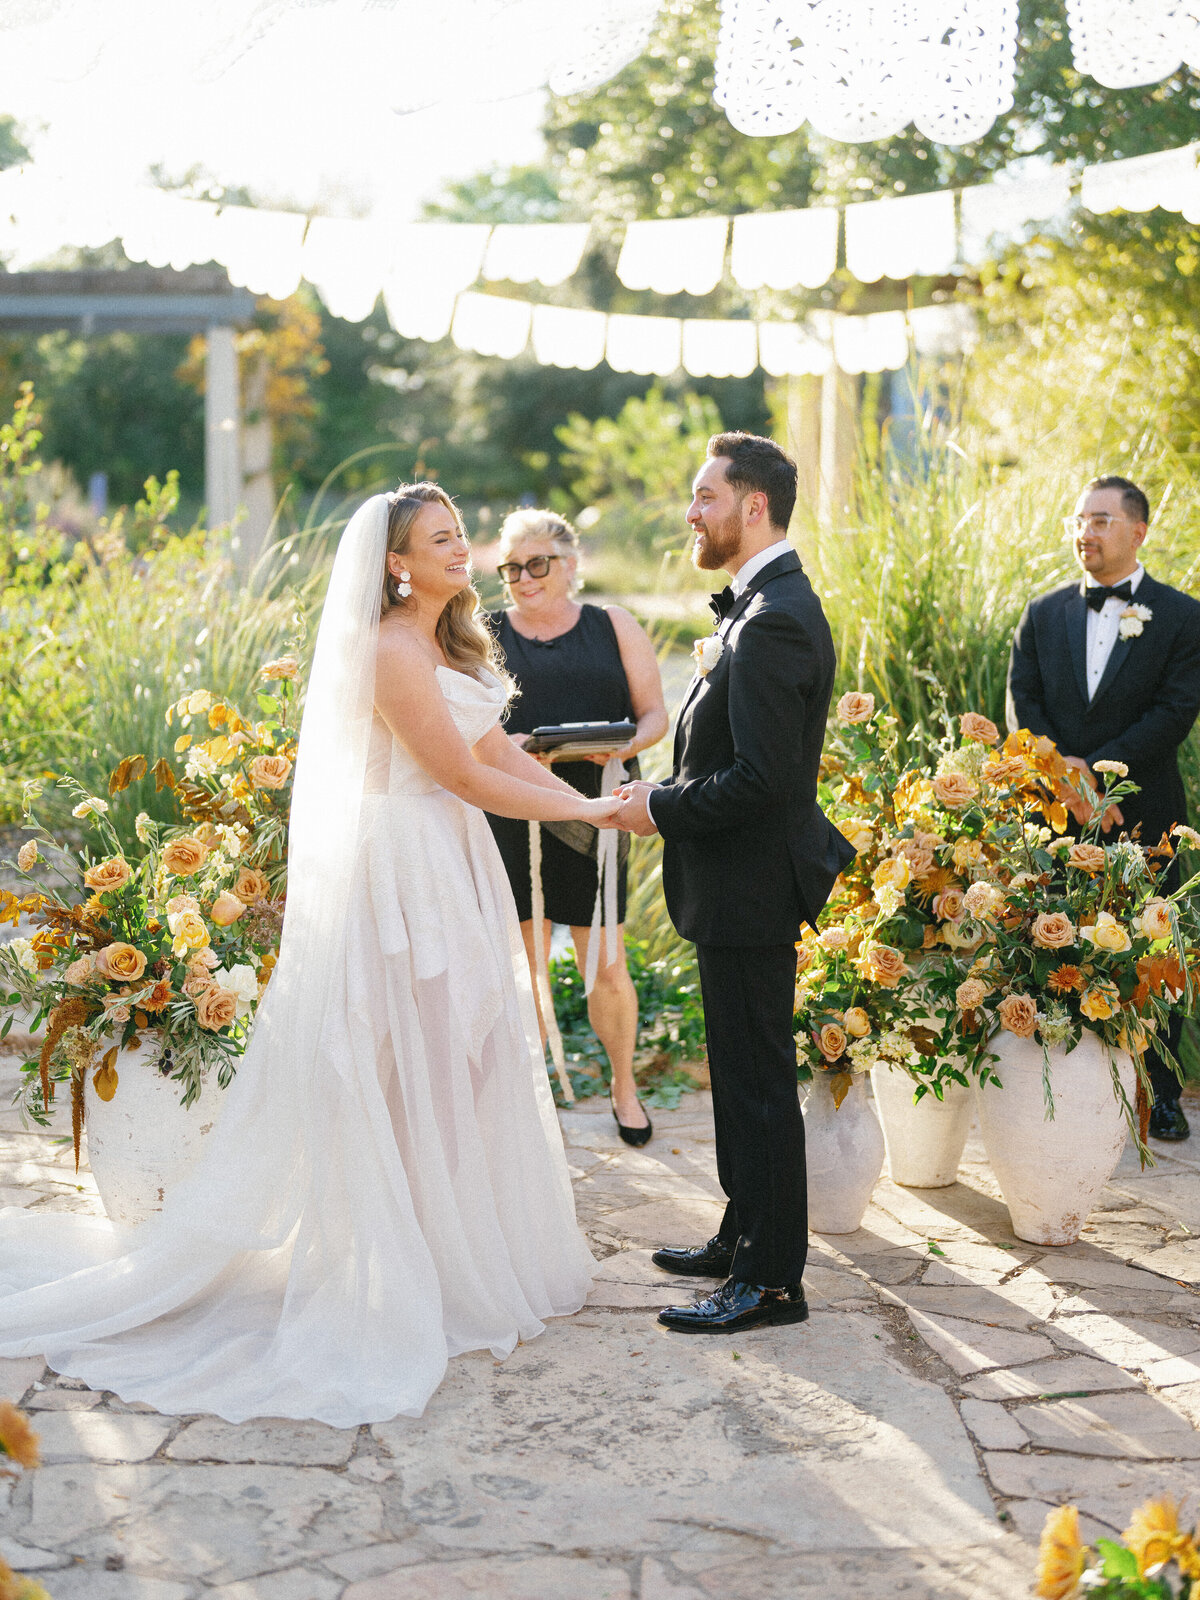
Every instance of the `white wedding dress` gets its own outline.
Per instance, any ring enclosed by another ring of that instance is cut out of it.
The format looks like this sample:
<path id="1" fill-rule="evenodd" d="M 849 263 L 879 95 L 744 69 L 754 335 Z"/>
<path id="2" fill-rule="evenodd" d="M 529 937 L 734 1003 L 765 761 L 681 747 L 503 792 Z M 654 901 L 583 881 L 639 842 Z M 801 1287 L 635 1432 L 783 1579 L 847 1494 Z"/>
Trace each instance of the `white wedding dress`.
<path id="1" fill-rule="evenodd" d="M 133 1230 L 77 1215 L 0 1210 L 0 1356 L 44 1355 L 52 1369 L 170 1413 L 313 1418 L 344 1427 L 421 1412 L 455 1353 L 486 1349 L 499 1358 L 584 1302 L 595 1266 L 577 1227 L 567 1167 L 540 1046 L 524 951 L 508 882 L 484 815 L 437 785 L 373 712 L 374 660 L 386 525 L 385 496 L 363 506 L 343 537 L 326 601 L 302 730 L 293 804 L 288 908 L 281 955 L 249 1047 L 198 1166 L 168 1197 L 162 1214 Z M 437 679 L 459 732 L 473 744 L 497 722 L 506 698 L 498 679 L 437 668 Z"/>

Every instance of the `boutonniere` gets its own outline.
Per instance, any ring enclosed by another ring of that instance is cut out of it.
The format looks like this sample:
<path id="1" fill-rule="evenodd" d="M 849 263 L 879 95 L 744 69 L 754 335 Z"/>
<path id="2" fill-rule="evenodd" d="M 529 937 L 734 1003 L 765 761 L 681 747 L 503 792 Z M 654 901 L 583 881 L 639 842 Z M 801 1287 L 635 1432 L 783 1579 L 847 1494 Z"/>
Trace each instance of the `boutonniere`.
<path id="1" fill-rule="evenodd" d="M 724 638 L 715 633 L 695 641 L 692 652 L 698 674 L 702 677 L 707 676 L 718 662 L 725 648 Z"/>
<path id="2" fill-rule="evenodd" d="M 1120 614 L 1119 629 L 1120 640 L 1126 640 L 1140 636 L 1143 632 L 1144 624 L 1152 619 L 1152 609 L 1143 605 L 1133 603 L 1125 608 Z"/>

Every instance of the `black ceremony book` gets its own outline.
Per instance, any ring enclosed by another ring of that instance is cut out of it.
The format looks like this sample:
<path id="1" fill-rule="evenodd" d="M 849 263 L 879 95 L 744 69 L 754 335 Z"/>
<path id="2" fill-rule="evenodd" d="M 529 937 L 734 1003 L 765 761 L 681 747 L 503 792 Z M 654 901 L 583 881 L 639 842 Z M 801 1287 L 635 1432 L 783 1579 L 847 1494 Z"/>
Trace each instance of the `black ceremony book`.
<path id="1" fill-rule="evenodd" d="M 583 756 L 617 750 L 627 744 L 636 732 L 636 724 L 627 720 L 618 722 L 582 722 L 536 727 L 523 747 L 530 754 L 552 753 L 560 757 Z"/>

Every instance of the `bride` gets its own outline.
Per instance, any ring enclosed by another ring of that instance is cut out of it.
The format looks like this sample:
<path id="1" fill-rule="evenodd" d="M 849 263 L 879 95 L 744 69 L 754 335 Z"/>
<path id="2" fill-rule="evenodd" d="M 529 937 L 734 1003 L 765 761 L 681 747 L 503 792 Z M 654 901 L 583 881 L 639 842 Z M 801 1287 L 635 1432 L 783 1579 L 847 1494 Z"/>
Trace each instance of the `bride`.
<path id="1" fill-rule="evenodd" d="M 280 958 L 244 1058 L 198 1166 L 168 1195 L 162 1214 L 129 1231 L 97 1217 L 0 1211 L 0 1356 L 43 1355 L 54 1370 L 169 1413 L 312 1418 L 343 1427 L 421 1413 L 453 1354 L 486 1348 L 499 1358 L 584 1302 L 594 1265 L 578 1230 L 510 889 L 482 809 L 511 817 L 608 823 L 617 801 L 586 800 L 513 745 L 499 726 L 510 688 L 496 670 L 470 578 L 468 541 L 456 506 L 439 486 L 422 482 L 368 500 L 350 521 L 336 555 L 318 636 L 298 755 L 291 820 L 288 901 Z"/>

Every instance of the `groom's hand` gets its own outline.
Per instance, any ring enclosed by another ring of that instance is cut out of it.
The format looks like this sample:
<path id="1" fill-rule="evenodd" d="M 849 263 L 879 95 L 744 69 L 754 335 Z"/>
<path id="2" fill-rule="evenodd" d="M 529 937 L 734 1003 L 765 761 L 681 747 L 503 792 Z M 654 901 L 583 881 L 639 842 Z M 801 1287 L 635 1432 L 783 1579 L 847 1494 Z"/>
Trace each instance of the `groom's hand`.
<path id="1" fill-rule="evenodd" d="M 615 817 L 616 825 L 623 830 L 641 836 L 650 836 L 658 831 L 648 809 L 648 796 L 658 785 L 642 781 L 635 781 L 622 785 L 613 792 L 623 802 Z"/>

